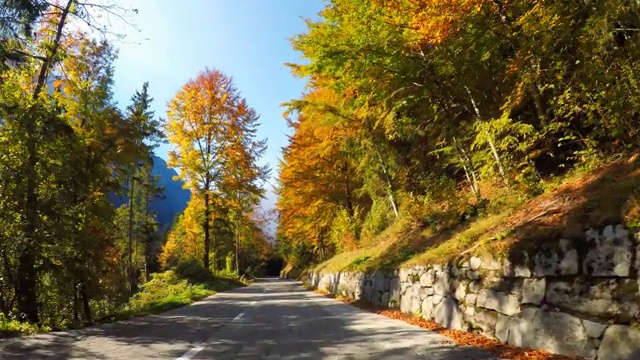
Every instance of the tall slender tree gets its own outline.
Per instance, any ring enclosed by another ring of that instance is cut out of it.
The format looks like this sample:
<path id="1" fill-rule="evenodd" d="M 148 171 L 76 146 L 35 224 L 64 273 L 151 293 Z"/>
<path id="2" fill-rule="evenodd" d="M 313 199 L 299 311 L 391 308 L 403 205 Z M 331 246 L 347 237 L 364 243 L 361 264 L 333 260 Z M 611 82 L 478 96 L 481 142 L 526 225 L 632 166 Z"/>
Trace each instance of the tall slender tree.
<path id="1" fill-rule="evenodd" d="M 254 140 L 257 123 L 257 114 L 246 103 L 233 84 L 232 79 L 217 70 L 206 69 L 180 89 L 174 98 L 170 100 L 166 128 L 169 141 L 175 145 L 177 150 L 170 152 L 169 164 L 180 168 L 180 177 L 185 180 L 185 184 L 202 199 L 204 207 L 203 229 L 204 239 L 203 265 L 209 269 L 211 262 L 211 246 L 214 246 L 213 264 L 216 271 L 216 243 L 211 244 L 212 228 L 213 204 L 231 200 L 237 204 L 249 194 L 260 194 L 259 180 L 266 176 L 267 169 L 256 165 L 257 158 L 263 154 L 266 142 Z"/>
<path id="2" fill-rule="evenodd" d="M 136 145 L 140 152 L 128 169 L 129 175 L 128 193 L 129 203 L 128 210 L 129 214 L 128 229 L 128 273 L 131 291 L 135 292 L 137 285 L 137 278 L 135 273 L 133 257 L 134 257 L 134 230 L 136 206 L 135 205 L 136 200 L 147 205 L 143 207 L 143 214 L 148 214 L 148 208 L 149 204 L 147 199 L 141 199 L 135 195 L 137 194 L 136 182 L 148 189 L 153 188 L 153 179 L 149 173 L 153 159 L 153 150 L 163 139 L 163 134 L 160 129 L 159 121 L 154 118 L 154 113 L 150 108 L 153 100 L 148 93 L 148 83 L 145 81 L 140 92 L 136 91 L 131 100 L 131 104 L 127 107 L 127 114 L 131 129 L 134 134 Z"/>

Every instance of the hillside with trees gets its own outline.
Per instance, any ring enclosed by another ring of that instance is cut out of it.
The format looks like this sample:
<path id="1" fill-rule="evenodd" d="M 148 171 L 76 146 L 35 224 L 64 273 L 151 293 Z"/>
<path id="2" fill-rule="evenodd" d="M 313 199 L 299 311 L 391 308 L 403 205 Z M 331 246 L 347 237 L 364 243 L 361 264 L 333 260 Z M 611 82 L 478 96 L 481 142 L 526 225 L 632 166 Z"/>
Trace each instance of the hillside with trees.
<path id="1" fill-rule="evenodd" d="M 557 240 L 561 230 L 625 221 L 632 226 L 637 209 L 636 160 L 640 92 L 638 74 L 640 7 L 635 1 L 555 1 L 397 0 L 387 1 L 329 0 L 317 20 L 307 20 L 308 31 L 291 39 L 292 46 L 303 55 L 304 63 L 289 65 L 295 75 L 309 80 L 307 90 L 300 98 L 289 101 L 285 115 L 292 132 L 280 166 L 277 247 L 291 268 L 301 269 L 331 259 L 325 266 L 360 268 L 394 266 L 409 261 L 446 260 L 479 245 L 502 252 L 519 243 Z"/>

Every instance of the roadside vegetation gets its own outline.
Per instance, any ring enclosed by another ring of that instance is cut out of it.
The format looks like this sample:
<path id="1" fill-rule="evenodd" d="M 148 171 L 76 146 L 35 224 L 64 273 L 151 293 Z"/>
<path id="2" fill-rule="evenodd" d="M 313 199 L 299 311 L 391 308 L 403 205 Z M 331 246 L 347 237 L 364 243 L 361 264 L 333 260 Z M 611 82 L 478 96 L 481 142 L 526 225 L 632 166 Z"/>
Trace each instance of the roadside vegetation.
<path id="1" fill-rule="evenodd" d="M 179 307 L 185 306 L 216 293 L 247 285 L 249 281 L 243 277 L 239 277 L 233 272 L 224 271 L 214 276 L 211 272 L 195 262 L 183 262 L 175 269 L 152 274 L 150 280 L 142 285 L 139 290 L 122 305 L 115 309 L 110 313 L 97 319 L 96 323 L 105 323 L 160 313 Z M 74 326 L 56 329 L 8 319 L 0 317 L 0 338 L 46 332 L 53 330 L 70 329 Z"/>
<path id="2" fill-rule="evenodd" d="M 135 9 L 126 9 L 111 1 L 49 0 L 0 1 L 0 336 L 82 327 L 90 324 L 163 311 L 242 284 L 240 277 L 258 276 L 273 253 L 268 236 L 261 230 L 268 219 L 257 207 L 264 192 L 262 185 L 270 169 L 258 163 L 266 149 L 266 141 L 255 137 L 258 113 L 246 103 L 229 77 L 216 69 L 206 69 L 185 84 L 169 104 L 166 122 L 153 113 L 152 86 L 144 82 L 122 108 L 114 99 L 114 68 L 118 50 L 111 41 L 116 38 L 101 21 L 111 18 L 134 22 Z M 174 149 L 168 160 L 192 195 L 188 205 L 170 229 L 161 228 L 151 203 L 167 195 L 152 172 L 159 145 L 168 141 Z"/>
<path id="3" fill-rule="evenodd" d="M 290 64 L 293 74 L 308 79 L 308 89 L 300 98 L 289 101 L 285 115 L 292 132 L 279 172 L 279 225 L 277 239 L 278 252 L 288 261 L 287 270 L 296 273 L 314 266 L 320 270 L 358 269 L 363 270 L 417 263 L 441 262 L 472 252 L 490 252 L 505 257 L 542 242 L 556 242 L 561 238 L 579 239 L 588 228 L 620 223 L 636 228 L 639 218 L 638 146 L 639 142 L 640 69 L 636 59 L 640 54 L 640 6 L 633 1 L 587 2 L 578 1 L 556 2 L 458 0 L 454 1 L 410 0 L 376 1 L 329 0 L 317 20 L 308 21 L 308 31 L 293 38 L 291 45 L 304 56 L 305 64 Z"/>
<path id="4" fill-rule="evenodd" d="M 341 253 L 313 267 L 317 271 L 334 271 L 345 270 L 368 271 L 381 268 L 441 263 L 473 254 L 489 253 L 500 258 L 507 258 L 542 244 L 555 243 L 559 238 L 584 240 L 584 232 L 591 227 L 595 228 L 623 223 L 637 230 L 640 211 L 639 193 L 640 185 L 640 163 L 635 155 L 625 160 L 613 161 L 594 170 L 578 169 L 556 182 L 546 184 L 543 193 L 537 196 L 519 197 L 517 193 L 502 195 L 501 201 L 507 199 L 506 203 L 488 206 L 481 215 L 439 232 L 428 226 L 412 224 L 408 225 L 398 222 L 378 235 L 379 244 Z"/>
<path id="5" fill-rule="evenodd" d="M 131 297 L 127 303 L 113 313 L 100 320 L 106 322 L 159 313 L 172 309 L 190 304 L 213 294 L 246 285 L 248 280 L 238 277 L 234 272 L 225 272 L 219 273 L 215 276 L 208 270 L 198 263 L 194 262 L 184 262 L 174 269 L 152 275 L 151 280 L 143 285 L 138 293 Z"/>

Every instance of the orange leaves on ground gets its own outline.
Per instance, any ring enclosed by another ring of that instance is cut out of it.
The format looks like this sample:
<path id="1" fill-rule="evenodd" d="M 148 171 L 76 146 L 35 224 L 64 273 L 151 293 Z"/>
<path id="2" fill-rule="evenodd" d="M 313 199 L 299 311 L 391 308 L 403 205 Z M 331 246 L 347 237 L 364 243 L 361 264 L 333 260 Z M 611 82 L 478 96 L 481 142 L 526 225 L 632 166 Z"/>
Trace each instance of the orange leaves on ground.
<path id="1" fill-rule="evenodd" d="M 391 318 L 403 321 L 422 328 L 439 333 L 450 338 L 456 344 L 462 346 L 473 346 L 488 351 L 497 355 L 502 359 L 523 360 L 580 360 L 580 358 L 553 354 L 539 350 L 531 350 L 503 344 L 498 340 L 481 335 L 458 330 L 448 329 L 444 328 L 436 322 L 406 314 L 398 310 L 384 309 L 377 308 L 367 304 L 347 298 L 338 297 L 337 299 L 344 302 L 365 310 Z M 329 298 L 333 298 L 333 296 L 323 291 L 316 291 Z"/>
<path id="2" fill-rule="evenodd" d="M 551 354 L 544 351 L 534 350 L 530 350 L 502 344 L 498 340 L 480 335 L 458 330 L 448 329 L 444 328 L 435 322 L 408 315 L 397 310 L 383 310 L 371 309 L 375 312 L 381 315 L 400 320 L 444 335 L 450 338 L 457 344 L 463 346 L 471 346 L 483 349 L 499 355 L 502 359 L 525 360 L 575 360 L 579 358 Z"/>

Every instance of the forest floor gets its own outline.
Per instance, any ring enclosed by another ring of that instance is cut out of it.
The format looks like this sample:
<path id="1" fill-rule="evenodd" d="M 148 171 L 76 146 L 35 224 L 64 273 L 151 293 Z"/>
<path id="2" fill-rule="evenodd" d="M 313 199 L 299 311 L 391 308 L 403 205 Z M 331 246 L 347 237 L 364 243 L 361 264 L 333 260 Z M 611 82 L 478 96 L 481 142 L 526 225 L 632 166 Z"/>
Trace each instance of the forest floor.
<path id="1" fill-rule="evenodd" d="M 445 262 L 467 254 L 488 252 L 503 257 L 518 253 L 544 243 L 555 242 L 560 238 L 583 241 L 585 230 L 623 223 L 629 227 L 636 227 L 640 218 L 640 157 L 634 156 L 626 160 L 618 160 L 589 171 L 583 170 L 576 171 L 562 178 L 545 182 L 543 194 L 529 198 L 525 198 L 507 188 L 493 190 L 491 204 L 481 215 L 443 230 L 436 230 L 430 227 L 401 222 L 397 222 L 377 236 L 372 246 L 340 254 L 318 265 L 313 271 L 326 272 L 343 270 L 370 271 L 377 269 Z"/>

